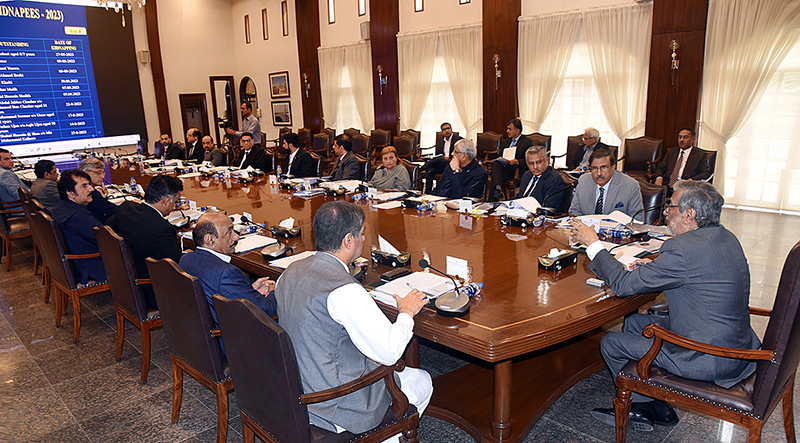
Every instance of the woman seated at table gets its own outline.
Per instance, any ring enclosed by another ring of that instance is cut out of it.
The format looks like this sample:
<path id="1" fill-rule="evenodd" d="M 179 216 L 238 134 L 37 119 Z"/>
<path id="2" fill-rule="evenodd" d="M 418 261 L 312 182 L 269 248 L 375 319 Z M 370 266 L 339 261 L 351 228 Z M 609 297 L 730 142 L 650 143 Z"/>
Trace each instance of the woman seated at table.
<path id="1" fill-rule="evenodd" d="M 405 191 L 411 187 L 410 179 L 406 167 L 399 164 L 395 147 L 387 146 L 381 151 L 382 165 L 376 171 L 370 183 L 374 187 L 380 189 L 387 189 Z"/>
<path id="2" fill-rule="evenodd" d="M 96 158 L 87 158 L 81 162 L 78 169 L 88 174 L 95 189 L 92 193 L 92 201 L 88 204 L 87 209 L 99 220 L 103 222 L 116 213 L 117 206 L 107 200 L 109 194 L 104 184 L 105 174 L 105 166 L 104 162 Z"/>

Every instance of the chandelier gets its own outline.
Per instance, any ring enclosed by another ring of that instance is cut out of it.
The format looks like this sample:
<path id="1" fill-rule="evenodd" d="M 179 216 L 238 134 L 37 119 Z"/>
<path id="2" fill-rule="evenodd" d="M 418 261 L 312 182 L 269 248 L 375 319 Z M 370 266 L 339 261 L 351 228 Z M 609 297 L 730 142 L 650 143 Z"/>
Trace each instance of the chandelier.
<path id="1" fill-rule="evenodd" d="M 97 0 L 98 5 L 105 7 L 107 11 L 113 6 L 115 12 L 118 13 L 122 12 L 123 8 L 123 2 L 119 1 Z M 140 8 L 144 7 L 146 3 L 146 0 L 126 0 L 128 10 L 131 11 L 133 8 L 134 3 Z M 125 18 L 124 14 L 121 14 L 122 26 L 125 27 Z"/>

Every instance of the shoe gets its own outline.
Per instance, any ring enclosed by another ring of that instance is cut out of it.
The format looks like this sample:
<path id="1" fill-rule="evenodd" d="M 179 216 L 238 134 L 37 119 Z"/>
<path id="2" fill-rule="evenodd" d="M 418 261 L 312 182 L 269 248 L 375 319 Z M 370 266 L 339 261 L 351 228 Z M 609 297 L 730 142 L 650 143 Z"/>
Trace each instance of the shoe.
<path id="1" fill-rule="evenodd" d="M 660 400 L 656 400 L 651 402 L 634 402 L 631 409 L 632 411 L 643 412 L 648 412 L 652 415 L 654 423 L 655 424 L 663 426 L 674 426 L 679 422 L 679 418 L 672 407 Z"/>
<path id="2" fill-rule="evenodd" d="M 635 411 L 631 410 L 629 414 L 628 425 L 629 428 L 637 431 L 648 432 L 653 431 L 654 425 L 652 414 L 648 411 Z M 591 415 L 599 421 L 610 426 L 616 426 L 615 413 L 614 408 L 596 408 L 591 411 Z"/>

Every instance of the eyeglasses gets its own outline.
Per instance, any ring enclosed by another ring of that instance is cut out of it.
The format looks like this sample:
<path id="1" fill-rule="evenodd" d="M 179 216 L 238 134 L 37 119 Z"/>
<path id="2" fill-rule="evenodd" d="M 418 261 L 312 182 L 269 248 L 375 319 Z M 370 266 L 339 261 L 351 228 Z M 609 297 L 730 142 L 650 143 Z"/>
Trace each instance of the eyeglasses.
<path id="1" fill-rule="evenodd" d="M 464 152 L 455 150 L 454 149 L 453 154 L 464 154 Z"/>
<path id="2" fill-rule="evenodd" d="M 598 167 L 596 166 L 594 166 L 590 167 L 591 172 L 595 173 L 599 171 L 605 172 L 611 168 L 611 167 L 607 165 L 603 165 Z"/>
<path id="3" fill-rule="evenodd" d="M 583 141 L 586 141 L 591 140 L 597 138 L 595 137 L 587 137 L 583 136 L 581 137 Z"/>

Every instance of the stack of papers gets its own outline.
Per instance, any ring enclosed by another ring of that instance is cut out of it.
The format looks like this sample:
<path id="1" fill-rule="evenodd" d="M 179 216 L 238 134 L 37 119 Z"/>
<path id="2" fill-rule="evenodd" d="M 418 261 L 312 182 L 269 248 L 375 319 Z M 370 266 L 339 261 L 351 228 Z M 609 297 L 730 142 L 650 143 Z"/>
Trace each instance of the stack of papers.
<path id="1" fill-rule="evenodd" d="M 434 299 L 447 292 L 455 289 L 451 279 L 431 273 L 415 272 L 386 283 L 371 291 L 370 294 L 376 300 L 396 308 L 397 304 L 391 294 L 395 294 L 402 298 L 406 296 L 413 288 L 421 291 L 426 294 L 429 299 Z"/>
<path id="2" fill-rule="evenodd" d="M 535 213 L 541 206 L 535 198 L 530 196 L 501 203 L 492 215 L 500 216 L 504 215 L 518 217 L 527 217 L 529 213 Z"/>
<path id="3" fill-rule="evenodd" d="M 317 188 L 313 188 L 315 189 L 311 189 L 300 191 L 296 191 L 293 195 L 297 197 L 304 198 L 310 198 L 321 195 L 324 195 L 325 191 L 323 189 Z"/>
<path id="4" fill-rule="evenodd" d="M 283 258 L 271 261 L 269 265 L 279 268 L 284 269 L 294 262 L 314 255 L 316 251 L 304 251 L 304 252 L 296 254 L 291 255 Z"/>
<path id="5" fill-rule="evenodd" d="M 406 192 L 403 192 L 399 191 L 397 192 L 387 192 L 379 193 L 376 198 L 379 201 L 388 201 L 393 200 L 400 199 L 406 196 Z"/>
<path id="6" fill-rule="evenodd" d="M 241 237 L 238 242 L 235 248 L 235 253 L 240 253 L 263 247 L 274 243 L 278 243 L 276 239 L 259 235 L 248 235 L 250 236 Z"/>
<path id="7" fill-rule="evenodd" d="M 353 192 L 358 186 L 362 184 L 362 182 L 357 180 L 343 180 L 339 181 L 325 182 L 320 184 L 321 187 L 329 189 L 338 189 L 343 186 L 349 192 Z"/>

